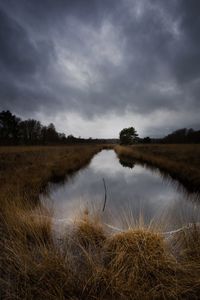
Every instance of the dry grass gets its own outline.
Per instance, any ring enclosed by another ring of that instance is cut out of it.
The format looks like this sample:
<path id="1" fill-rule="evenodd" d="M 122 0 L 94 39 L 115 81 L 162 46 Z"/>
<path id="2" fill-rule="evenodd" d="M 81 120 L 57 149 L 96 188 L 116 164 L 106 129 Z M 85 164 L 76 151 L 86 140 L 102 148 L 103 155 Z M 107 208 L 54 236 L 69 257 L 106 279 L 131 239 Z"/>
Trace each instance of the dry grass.
<path id="1" fill-rule="evenodd" d="M 17 202 L 28 199 L 27 203 L 33 202 L 33 203 L 37 202 L 39 193 L 41 193 L 46 188 L 48 181 L 55 181 L 53 182 L 64 180 L 66 176 L 74 172 L 89 163 L 90 159 L 99 151 L 104 147 L 102 146 L 95 146 L 81 146 L 35 147 L 4 147 L 0 148 L 0 203 L 10 200 Z"/>
<path id="2" fill-rule="evenodd" d="M 39 192 L 44 190 L 49 180 L 55 180 L 64 179 L 67 173 L 72 172 L 88 163 L 93 155 L 100 150 L 100 146 L 78 147 L 51 147 L 9 148 L 0 150 L 0 156 L 1 168 L 0 175 L 3 180 L 0 188 L 1 206 L 0 239 L 0 298 L 5 300 L 24 299 L 47 299 L 51 300 L 62 299 L 99 299 L 103 300 L 110 299 L 199 299 L 200 291 L 200 228 L 196 226 L 178 233 L 167 240 L 157 230 L 138 225 L 124 232 L 110 233 L 101 221 L 101 216 L 95 215 L 90 216 L 88 211 L 81 217 L 66 231 L 62 241 L 57 241 L 53 232 L 51 213 L 37 203 Z"/>
<path id="3" fill-rule="evenodd" d="M 146 164 L 150 166 L 158 168 L 166 174 L 170 174 L 173 179 L 176 179 L 183 183 L 186 187 L 192 191 L 200 191 L 200 145 L 182 145 L 146 145 L 124 146 L 116 146 L 115 150 L 119 157 L 123 158 L 133 159 Z"/>
<path id="4" fill-rule="evenodd" d="M 4 254 L 1 272 L 1 283 L 2 299 L 138 299 L 199 299 L 200 287 L 200 259 L 199 252 L 200 230 L 196 227 L 190 232 L 182 232 L 175 236 L 169 242 L 165 241 L 162 235 L 150 229 L 137 227 L 121 233 L 109 234 L 99 220 L 91 219 L 88 215 L 74 223 L 72 230 L 66 232 L 62 247 L 56 244 L 52 235 L 50 218 L 36 220 L 18 211 L 17 215 L 18 221 L 8 230 L 9 234 L 4 242 Z"/>
<path id="5" fill-rule="evenodd" d="M 64 299 L 64 294 L 69 295 L 73 286 L 73 278 L 66 258 L 54 244 L 51 229 L 51 225 L 50 220 L 40 218 L 40 220 L 30 219 L 28 213 L 25 217 L 24 211 L 21 216 L 17 213 L 18 221 L 12 224 L 6 224 L 8 233 L 7 237 L 4 241 L 3 250 L 1 270 L 1 283 L 2 299 Z"/>
<path id="6" fill-rule="evenodd" d="M 105 146 L 99 145 L 86 146 L 39 147 L 1 147 L 0 150 L 0 251 L 1 293 L 0 298 L 11 299 L 40 299 L 40 277 L 44 278 L 49 277 L 50 282 L 42 283 L 41 288 L 46 290 L 44 297 L 55 299 L 62 299 L 62 296 L 53 296 L 56 292 L 63 293 L 62 284 L 64 287 L 66 281 L 64 277 L 59 282 L 61 288 L 56 291 L 52 291 L 55 279 L 54 267 L 60 273 L 56 275 L 58 279 L 66 263 L 64 258 L 60 255 L 59 250 L 54 247 L 49 213 L 38 205 L 39 194 L 46 189 L 49 181 L 56 181 L 65 180 L 67 176 L 89 163 L 92 157 Z M 37 206 L 37 218 L 33 216 L 32 212 Z M 52 287 L 49 291 L 46 285 L 51 283 Z M 48 296 L 48 292 L 52 292 L 52 297 Z M 59 288 L 55 284 L 55 289 Z M 48 263 L 50 269 L 48 272 Z"/>
<path id="7" fill-rule="evenodd" d="M 131 299 L 171 299 L 176 298 L 177 294 L 176 292 L 177 284 L 176 272 L 178 267 L 173 257 L 171 257 L 163 240 L 157 233 L 142 229 L 133 229 L 124 233 L 120 233 L 115 235 L 108 240 L 106 246 L 107 260 L 111 275 L 112 285 L 114 292 L 119 298 L 120 294 L 124 299 L 128 299 L 131 294 Z"/>

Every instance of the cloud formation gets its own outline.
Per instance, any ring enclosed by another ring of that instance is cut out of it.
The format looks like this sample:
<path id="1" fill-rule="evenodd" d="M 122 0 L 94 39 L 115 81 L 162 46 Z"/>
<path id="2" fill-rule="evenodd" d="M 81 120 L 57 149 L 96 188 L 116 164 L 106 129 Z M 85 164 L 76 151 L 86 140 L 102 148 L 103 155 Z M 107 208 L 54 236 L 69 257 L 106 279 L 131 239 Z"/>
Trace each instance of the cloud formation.
<path id="1" fill-rule="evenodd" d="M 171 1 L 157 0 L 110 0 L 106 1 L 98 0 L 56 0 L 17 0 L 0 1 L 0 109 L 9 109 L 22 117 L 37 117 L 44 123 L 53 121 L 59 130 L 83 136 L 116 137 L 122 126 L 135 126 L 141 135 L 159 136 L 181 127 L 190 127 L 199 128 L 200 60 L 200 19 L 199 15 L 200 5 L 199 0 L 175 0 Z"/>

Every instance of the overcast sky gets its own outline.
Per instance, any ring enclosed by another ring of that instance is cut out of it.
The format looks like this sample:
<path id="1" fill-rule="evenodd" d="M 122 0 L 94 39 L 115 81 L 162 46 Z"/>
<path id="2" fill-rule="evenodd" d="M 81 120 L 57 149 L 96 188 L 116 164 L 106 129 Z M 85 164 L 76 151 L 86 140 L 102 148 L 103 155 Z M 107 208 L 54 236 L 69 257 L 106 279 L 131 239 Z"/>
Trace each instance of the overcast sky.
<path id="1" fill-rule="evenodd" d="M 46 124 L 53 122 L 59 131 L 83 137 L 117 137 L 120 130 L 125 127 L 134 126 L 140 135 L 161 136 L 175 129 L 186 127 L 200 128 L 200 0 L 39 0 L 0 0 L 0 110 L 9 110 L 23 118 L 35 118 Z"/>

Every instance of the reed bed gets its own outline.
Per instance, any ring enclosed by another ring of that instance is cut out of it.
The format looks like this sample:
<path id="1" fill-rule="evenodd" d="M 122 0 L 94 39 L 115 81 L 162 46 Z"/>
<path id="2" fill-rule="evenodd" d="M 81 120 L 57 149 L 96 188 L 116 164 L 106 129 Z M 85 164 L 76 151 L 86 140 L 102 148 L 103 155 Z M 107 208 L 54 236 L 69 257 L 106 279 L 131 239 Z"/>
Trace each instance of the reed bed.
<path id="1" fill-rule="evenodd" d="M 110 233 L 99 219 L 86 215 L 74 222 L 68 230 L 63 234 L 62 245 L 55 242 L 55 238 L 52 229 L 51 218 L 31 218 L 31 214 L 18 210 L 13 215 L 9 223 L 4 224 L 7 231 L 7 236 L 4 240 L 3 251 L 1 255 L 1 299 L 139 299 L 199 299 L 200 289 L 200 231 L 198 227 L 192 227 L 189 232 L 179 232 L 169 240 L 165 240 L 162 234 L 150 228 L 137 226 L 122 232 Z M 45 213 L 41 210 L 41 216 Z"/>
<path id="2" fill-rule="evenodd" d="M 0 147 L 0 203 L 6 203 L 13 200 L 13 201 L 18 203 L 21 201 L 29 205 L 32 201 L 33 204 L 37 203 L 39 194 L 44 191 L 49 181 L 56 182 L 65 180 L 67 176 L 88 164 L 93 156 L 106 146 L 92 145 L 90 146 L 73 146 L 31 147 Z"/>
<path id="3" fill-rule="evenodd" d="M 184 229 L 174 234 L 167 240 L 157 227 L 147 227 L 141 222 L 123 232 L 110 231 L 101 219 L 103 212 L 94 214 L 87 210 L 69 226 L 65 230 L 61 238 L 57 239 L 54 231 L 52 213 L 38 202 L 39 193 L 46 190 L 49 180 L 58 181 L 66 179 L 66 174 L 70 174 L 88 163 L 95 153 L 101 150 L 103 146 L 81 146 L 71 147 L 50 147 L 0 148 L 0 176 L 1 180 L 0 195 L 0 298 L 5 300 L 24 299 L 47 299 L 51 300 L 62 299 L 106 299 L 137 299 L 199 299 L 200 291 L 200 229 L 198 225 L 191 226 L 189 230 Z"/>
<path id="4" fill-rule="evenodd" d="M 33 291 L 26 288 L 28 285 L 26 272 L 30 269 L 34 274 L 34 260 L 33 256 L 38 258 L 43 254 L 47 260 L 55 254 L 55 258 L 58 263 L 59 252 L 52 245 L 51 223 L 49 213 L 39 205 L 39 196 L 41 192 L 47 191 L 49 181 L 55 182 L 64 180 L 74 172 L 89 163 L 92 157 L 106 146 L 100 145 L 94 145 L 88 146 L 84 145 L 76 146 L 63 146 L 41 147 L 37 146 L 29 147 L 1 147 L 0 150 L 0 274 L 1 281 L 0 298 L 11 299 L 40 299 L 39 292 L 36 298 L 34 282 L 41 279 L 36 277 L 31 279 Z M 37 207 L 37 218 L 33 216 L 33 212 Z M 62 266 L 62 259 L 60 259 L 60 263 Z"/>
<path id="5" fill-rule="evenodd" d="M 159 168 L 163 172 L 175 179 L 179 181 L 190 190 L 194 192 L 200 192 L 200 145 L 190 145 L 180 144 L 178 145 L 145 145 L 123 146 L 118 145 L 114 147 L 117 154 L 120 158 L 131 159 L 147 165 L 152 167 Z"/>

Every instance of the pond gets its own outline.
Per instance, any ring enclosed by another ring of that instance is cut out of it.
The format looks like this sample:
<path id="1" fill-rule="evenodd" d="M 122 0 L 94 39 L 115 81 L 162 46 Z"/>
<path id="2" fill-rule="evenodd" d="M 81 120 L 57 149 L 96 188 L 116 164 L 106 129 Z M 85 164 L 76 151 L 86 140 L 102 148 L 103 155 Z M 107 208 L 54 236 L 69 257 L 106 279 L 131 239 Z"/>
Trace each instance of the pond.
<path id="1" fill-rule="evenodd" d="M 116 154 L 113 150 L 104 150 L 95 155 L 88 166 L 75 173 L 73 176 L 67 178 L 65 184 L 51 184 L 49 190 L 48 196 L 42 196 L 41 199 L 45 204 L 53 207 L 54 214 L 55 218 L 62 219 L 72 219 L 86 208 L 89 212 L 94 211 L 100 213 L 104 221 L 121 228 L 126 228 L 141 218 L 145 224 L 150 224 L 153 220 L 157 223 L 162 224 L 166 230 L 172 230 L 190 222 L 198 222 L 200 218 L 200 203 L 198 195 L 187 192 L 180 184 L 165 177 L 158 171 L 152 170 L 137 163 L 124 161 L 119 160 Z M 105 193 L 106 195 L 106 203 L 105 200 Z M 105 204 L 105 209 L 103 210 Z"/>

